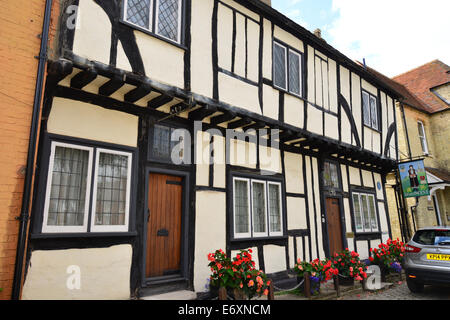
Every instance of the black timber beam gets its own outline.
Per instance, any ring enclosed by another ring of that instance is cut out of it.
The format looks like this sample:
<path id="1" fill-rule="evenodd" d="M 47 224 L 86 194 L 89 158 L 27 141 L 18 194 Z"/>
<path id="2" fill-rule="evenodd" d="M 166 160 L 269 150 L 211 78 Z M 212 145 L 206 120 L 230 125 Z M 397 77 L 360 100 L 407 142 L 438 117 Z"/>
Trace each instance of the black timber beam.
<path id="1" fill-rule="evenodd" d="M 88 69 L 80 72 L 74 76 L 71 80 L 71 87 L 77 89 L 81 89 L 96 79 L 98 74 L 96 70 L 92 68 Z"/>
<path id="2" fill-rule="evenodd" d="M 48 76 L 47 77 L 47 87 L 53 87 L 55 86 L 62 80 L 73 72 L 73 65 L 72 61 L 60 59 L 62 60 L 53 61 L 49 61 L 47 69 Z"/>
<path id="3" fill-rule="evenodd" d="M 252 120 L 249 118 L 242 118 L 242 119 L 232 122 L 228 124 L 228 129 L 234 129 L 241 128 L 252 123 Z"/>
<path id="4" fill-rule="evenodd" d="M 125 83 L 123 80 L 123 77 L 117 76 L 115 75 L 108 81 L 99 88 L 99 94 L 105 96 L 110 96 L 113 94 L 122 87 Z"/>
<path id="5" fill-rule="evenodd" d="M 130 91 L 124 95 L 124 99 L 126 102 L 133 103 L 141 99 L 152 92 L 152 88 L 147 84 L 143 84 Z"/>
<path id="6" fill-rule="evenodd" d="M 257 130 L 262 129 L 266 127 L 266 123 L 264 122 L 258 121 L 254 123 L 244 127 L 243 129 L 246 130 Z"/>
<path id="7" fill-rule="evenodd" d="M 195 121 L 201 121 L 206 118 L 217 112 L 217 108 L 209 105 L 204 105 L 206 106 L 201 106 L 201 107 L 195 110 L 190 112 L 188 117 L 189 117 L 190 120 Z"/>
<path id="8" fill-rule="evenodd" d="M 232 112 L 225 112 L 221 115 L 219 115 L 211 118 L 210 120 L 210 124 L 213 125 L 217 125 L 233 120 L 235 117 L 236 119 L 236 113 Z"/>
<path id="9" fill-rule="evenodd" d="M 172 101 L 174 99 L 170 96 L 165 94 L 161 94 L 161 95 L 155 98 L 148 102 L 148 106 L 149 108 L 156 109 Z"/>

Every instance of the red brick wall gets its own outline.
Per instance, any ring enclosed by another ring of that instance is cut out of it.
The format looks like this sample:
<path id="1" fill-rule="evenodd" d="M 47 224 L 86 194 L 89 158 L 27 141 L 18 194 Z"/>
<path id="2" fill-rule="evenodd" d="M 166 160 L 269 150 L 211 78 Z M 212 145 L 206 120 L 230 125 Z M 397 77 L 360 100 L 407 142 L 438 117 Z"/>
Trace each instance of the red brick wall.
<path id="1" fill-rule="evenodd" d="M 0 1 L 0 143 L 0 283 L 0 299 L 10 299 L 11 293 L 18 236 L 19 224 L 15 217 L 20 215 L 24 178 L 33 105 L 38 61 L 35 56 L 39 55 L 40 43 L 38 36 L 42 31 L 43 20 L 45 5 L 45 0 L 12 0 L 7 1 Z"/>

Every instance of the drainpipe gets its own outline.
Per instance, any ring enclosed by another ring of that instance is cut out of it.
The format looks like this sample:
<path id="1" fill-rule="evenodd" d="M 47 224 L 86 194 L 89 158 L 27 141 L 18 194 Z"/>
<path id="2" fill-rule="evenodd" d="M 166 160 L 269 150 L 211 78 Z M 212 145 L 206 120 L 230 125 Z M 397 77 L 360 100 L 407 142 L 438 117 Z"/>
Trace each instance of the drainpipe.
<path id="1" fill-rule="evenodd" d="M 15 219 L 20 220 L 20 224 L 18 238 L 17 252 L 16 256 L 14 276 L 11 299 L 16 300 L 20 298 L 24 262 L 28 229 L 29 214 L 31 198 L 32 184 L 34 173 L 34 162 L 37 145 L 39 121 L 44 82 L 47 57 L 47 46 L 49 34 L 50 20 L 51 16 L 52 0 L 46 0 L 40 49 L 37 76 L 34 100 L 32 118 L 28 148 L 28 151 L 22 203 L 21 215 Z"/>

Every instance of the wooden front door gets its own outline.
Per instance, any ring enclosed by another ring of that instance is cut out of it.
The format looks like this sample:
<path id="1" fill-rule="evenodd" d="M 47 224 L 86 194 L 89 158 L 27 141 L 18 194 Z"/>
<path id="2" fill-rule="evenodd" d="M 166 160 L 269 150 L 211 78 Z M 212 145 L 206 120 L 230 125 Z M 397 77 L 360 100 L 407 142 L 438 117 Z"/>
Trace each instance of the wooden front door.
<path id="1" fill-rule="evenodd" d="M 182 213 L 183 179 L 182 177 L 151 173 L 149 177 L 149 185 L 148 202 L 149 214 L 147 226 L 146 274 L 147 278 L 181 274 L 181 245 Z"/>
<path id="2" fill-rule="evenodd" d="M 342 230 L 340 214 L 340 209 L 339 200 L 335 198 L 326 198 L 326 207 L 327 219 L 328 233 L 330 249 L 330 254 L 331 256 L 335 253 L 339 252 L 343 250 L 342 234 Z"/>

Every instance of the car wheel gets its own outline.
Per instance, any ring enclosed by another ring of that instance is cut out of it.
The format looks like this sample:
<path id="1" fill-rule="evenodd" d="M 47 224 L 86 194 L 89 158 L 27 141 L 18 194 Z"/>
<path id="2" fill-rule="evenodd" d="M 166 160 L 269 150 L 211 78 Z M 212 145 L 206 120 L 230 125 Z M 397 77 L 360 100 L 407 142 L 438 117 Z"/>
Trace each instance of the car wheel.
<path id="1" fill-rule="evenodd" d="M 409 289 L 412 293 L 422 293 L 424 290 L 424 284 L 416 281 L 409 278 L 407 278 L 407 285 Z"/>

